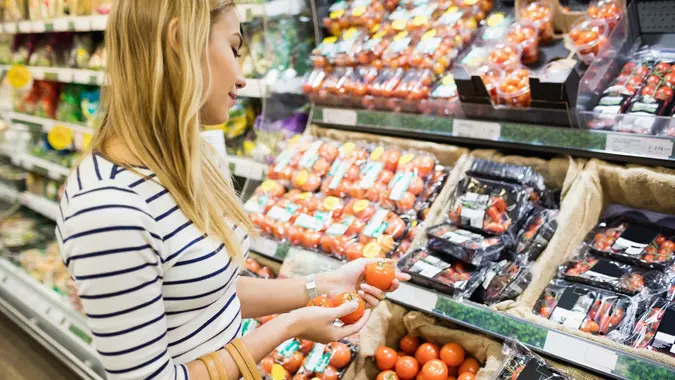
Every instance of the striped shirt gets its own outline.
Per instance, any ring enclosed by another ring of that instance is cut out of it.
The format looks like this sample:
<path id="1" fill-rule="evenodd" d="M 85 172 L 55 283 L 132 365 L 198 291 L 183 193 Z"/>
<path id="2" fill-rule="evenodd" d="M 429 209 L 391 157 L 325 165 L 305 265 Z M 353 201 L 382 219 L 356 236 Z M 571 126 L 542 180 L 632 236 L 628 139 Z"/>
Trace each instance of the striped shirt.
<path id="1" fill-rule="evenodd" d="M 142 175 L 126 170 L 96 154 L 86 158 L 66 182 L 64 195 L 60 203 L 60 217 L 57 222 L 56 233 L 63 259 L 76 284 L 99 355 L 109 379 L 188 379 L 187 369 L 183 364 L 221 348 L 241 333 L 241 312 L 235 284 L 238 278 L 238 266 L 229 256 L 222 243 L 206 237 L 183 214 L 172 197 L 149 169 L 137 168 Z M 243 250 L 247 253 L 250 246 L 248 235 L 241 228 L 231 225 L 241 239 Z"/>

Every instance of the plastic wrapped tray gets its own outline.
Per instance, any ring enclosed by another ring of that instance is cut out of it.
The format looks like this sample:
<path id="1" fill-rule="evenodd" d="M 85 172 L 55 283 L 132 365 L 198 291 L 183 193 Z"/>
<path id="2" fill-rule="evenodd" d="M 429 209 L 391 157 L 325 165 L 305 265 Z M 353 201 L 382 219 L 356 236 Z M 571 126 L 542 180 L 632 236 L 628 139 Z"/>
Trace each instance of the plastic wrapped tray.
<path id="1" fill-rule="evenodd" d="M 532 279 L 532 274 L 531 269 L 528 265 L 515 261 L 509 262 L 505 260 L 495 264 L 488 272 L 485 280 L 476 292 L 479 302 L 490 305 L 507 300 L 514 300 L 521 294 L 530 283 Z"/>
<path id="2" fill-rule="evenodd" d="M 672 356 L 675 355 L 675 303 L 665 299 L 659 298 L 654 300 L 644 313 L 640 317 L 634 328 L 630 337 L 626 342 L 636 348 L 643 348 L 668 354 Z"/>
<path id="3" fill-rule="evenodd" d="M 558 372 L 546 363 L 544 359 L 532 352 L 520 343 L 513 341 L 508 341 L 503 347 L 504 361 L 504 365 L 496 379 L 499 380 L 573 380 L 573 379 Z"/>
<path id="4" fill-rule="evenodd" d="M 492 262 L 498 260 L 501 256 L 503 251 L 511 244 L 511 240 L 508 235 L 494 236 L 485 236 L 481 234 L 464 229 L 452 223 L 445 223 L 428 228 L 427 234 L 429 238 L 428 245 L 433 250 L 447 254 L 454 258 L 476 266 L 480 266 L 488 262 Z"/>
<path id="5" fill-rule="evenodd" d="M 558 226 L 556 219 L 560 210 L 554 210 L 537 207 L 530 217 L 527 220 L 523 228 L 519 233 L 516 242 L 515 255 L 525 255 L 531 261 L 536 260 L 548 245 Z"/>

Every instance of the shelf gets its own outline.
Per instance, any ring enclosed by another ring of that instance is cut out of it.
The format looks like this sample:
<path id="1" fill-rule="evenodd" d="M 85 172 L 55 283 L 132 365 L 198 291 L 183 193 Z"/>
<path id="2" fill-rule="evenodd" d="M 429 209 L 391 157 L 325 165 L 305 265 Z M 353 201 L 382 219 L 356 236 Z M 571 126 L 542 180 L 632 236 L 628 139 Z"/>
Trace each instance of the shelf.
<path id="1" fill-rule="evenodd" d="M 63 297 L 41 284 L 4 258 L 0 258 L 0 310 L 35 338 L 72 369 L 82 378 L 91 379 L 105 379 L 105 374 L 92 343 L 92 337 L 86 326 L 86 322 L 83 317 L 74 311 Z"/>
<path id="2" fill-rule="evenodd" d="M 12 188 L 1 183 L 0 184 L 0 200 L 2 200 L 9 203 L 14 203 L 19 197 L 19 192 L 16 190 Z"/>
<path id="3" fill-rule="evenodd" d="M 21 204 L 26 207 L 36 212 L 53 221 L 57 221 L 60 212 L 58 204 L 45 198 L 26 192 L 19 194 L 19 199 Z"/>
<path id="4" fill-rule="evenodd" d="M 251 3 L 241 3 L 237 4 L 237 10 L 240 17 L 240 23 L 248 22 L 257 17 L 266 17 L 271 18 L 283 15 L 297 15 L 303 11 L 306 7 L 303 1 L 299 0 L 275 0 L 259 4 Z"/>
<path id="5" fill-rule="evenodd" d="M 449 297 L 424 288 L 409 284 L 402 284 L 398 290 L 388 295 L 390 300 L 431 314 L 438 317 L 501 339 L 515 339 L 537 351 L 552 356 L 613 378 L 625 379 L 654 380 L 675 379 L 675 369 L 647 359 L 630 355 L 579 337 L 531 323 L 490 309 L 484 306 L 467 302 L 459 302 Z"/>
<path id="6" fill-rule="evenodd" d="M 453 143 L 462 142 L 476 145 L 509 148 L 559 154 L 568 154 L 642 164 L 675 167 L 675 157 L 673 149 L 674 139 L 595 130 L 553 127 L 541 125 L 512 122 L 501 122 L 472 120 L 414 114 L 351 109 L 330 108 L 319 106 L 315 106 L 311 116 L 311 123 L 335 126 L 340 128 L 381 133 Z"/>
<path id="7" fill-rule="evenodd" d="M 99 71 L 79 69 L 59 68 L 46 67 L 26 66 L 26 67 L 31 73 L 34 80 L 45 80 L 66 83 L 73 83 L 89 85 L 102 86 L 105 80 L 105 75 L 103 71 Z M 10 69 L 12 65 L 0 65 L 1 71 L 6 71 Z"/>
<path id="8" fill-rule="evenodd" d="M 283 262 L 289 251 L 290 245 L 286 243 L 279 243 L 271 239 L 263 237 L 259 237 L 251 241 L 251 250 L 265 257 L 278 262 Z"/>
<path id="9" fill-rule="evenodd" d="M 231 173 L 236 176 L 258 181 L 262 181 L 265 177 L 268 169 L 268 165 L 257 162 L 249 158 L 233 156 L 228 156 L 228 159 Z"/>
<path id="10" fill-rule="evenodd" d="M 0 23 L 0 33 L 14 34 L 19 33 L 35 33 L 56 32 L 75 31 L 79 32 L 100 31 L 105 30 L 108 17 L 104 15 L 98 15 L 94 16 L 87 16 L 67 17 L 44 20 L 29 21 L 9 22 Z"/>
<path id="11" fill-rule="evenodd" d="M 58 181 L 65 180 L 70 173 L 70 169 L 65 167 L 31 155 L 26 153 L 19 154 L 12 155 L 12 163 L 29 171 L 35 172 L 42 175 Z"/>
<path id="12" fill-rule="evenodd" d="M 16 123 L 25 124 L 31 126 L 40 126 L 43 132 L 48 132 L 55 126 L 63 126 L 68 128 L 77 133 L 86 134 L 86 133 L 91 134 L 94 132 L 92 128 L 86 125 L 82 124 L 69 123 L 51 119 L 15 112 L 9 112 L 8 117 L 12 123 Z"/>

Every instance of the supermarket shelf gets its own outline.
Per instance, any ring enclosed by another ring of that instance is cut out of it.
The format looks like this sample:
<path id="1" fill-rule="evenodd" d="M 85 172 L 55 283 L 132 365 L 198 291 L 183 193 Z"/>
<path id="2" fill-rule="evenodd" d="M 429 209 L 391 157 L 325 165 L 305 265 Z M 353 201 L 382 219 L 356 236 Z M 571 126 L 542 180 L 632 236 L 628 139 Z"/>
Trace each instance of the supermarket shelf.
<path id="1" fill-rule="evenodd" d="M 252 240 L 251 246 L 251 250 L 265 257 L 278 262 L 283 262 L 287 255 L 290 249 L 290 245 L 286 243 L 279 243 L 273 240 L 263 237 L 259 237 L 256 239 Z"/>
<path id="2" fill-rule="evenodd" d="M 0 33 L 14 34 L 19 33 L 36 33 L 55 32 L 76 31 L 80 32 L 97 31 L 104 31 L 109 17 L 97 15 L 98 16 L 87 16 L 67 17 L 44 20 L 29 21 L 9 22 L 0 23 Z"/>
<path id="3" fill-rule="evenodd" d="M 594 157 L 609 160 L 629 162 L 639 164 L 675 167 L 675 153 L 673 149 L 674 138 L 651 137 L 615 132 L 568 128 L 513 122 L 501 122 L 460 119 L 425 115 L 350 109 L 331 108 L 315 106 L 311 116 L 312 123 L 335 126 L 339 128 L 389 134 L 413 138 L 420 138 L 451 143 L 461 142 L 470 144 L 558 154 L 571 154 L 583 157 Z"/>
<path id="4" fill-rule="evenodd" d="M 83 379 L 105 379 L 105 374 L 92 343 L 91 334 L 86 327 L 86 321 L 70 307 L 64 299 L 38 282 L 4 258 L 0 258 L 0 310 L 41 343 L 78 374 Z"/>
<path id="5" fill-rule="evenodd" d="M 26 192 L 19 194 L 19 199 L 21 204 L 30 209 L 36 212 L 53 221 L 57 220 L 60 212 L 59 205 L 55 202 L 39 196 Z"/>
<path id="6" fill-rule="evenodd" d="M 618 379 L 653 380 L 675 379 L 675 369 L 650 360 L 612 349 L 582 338 L 538 325 L 492 310 L 484 306 L 467 302 L 459 302 L 436 292 L 410 284 L 402 284 L 398 290 L 388 295 L 390 300 L 431 314 L 438 317 L 501 339 L 515 339 L 542 353 L 574 364 L 609 377 Z"/>
<path id="7" fill-rule="evenodd" d="M 12 163 L 29 171 L 32 171 L 58 181 L 63 180 L 67 177 L 70 172 L 70 169 L 65 167 L 37 157 L 35 157 L 27 153 L 18 154 L 12 155 Z"/>
<path id="8" fill-rule="evenodd" d="M 252 4 L 240 3 L 237 4 L 237 9 L 241 22 L 248 22 L 257 17 L 277 17 L 283 15 L 288 15 L 292 16 L 301 13 L 306 6 L 302 0 L 274 0 L 261 4 L 250 3 Z"/>
<path id="9" fill-rule="evenodd" d="M 228 159 L 231 173 L 237 176 L 253 180 L 260 181 L 264 179 L 266 175 L 268 167 L 267 165 L 252 160 L 248 158 L 232 156 L 228 156 Z"/>
<path id="10" fill-rule="evenodd" d="M 105 79 L 105 75 L 103 71 L 84 70 L 80 69 L 58 68 L 47 67 L 25 66 L 31 73 L 34 80 L 45 80 L 66 83 L 73 83 L 90 85 L 103 86 Z M 0 65 L 1 71 L 6 71 L 10 69 L 12 65 Z"/>
<path id="11" fill-rule="evenodd" d="M 14 203 L 19 197 L 19 192 L 14 189 L 10 187 L 0 183 L 0 200 L 2 200 L 9 203 Z"/>
<path id="12" fill-rule="evenodd" d="M 9 112 L 7 115 L 11 122 L 16 123 L 26 124 L 30 126 L 40 126 L 44 132 L 47 132 L 55 126 L 63 126 L 71 129 L 77 133 L 93 133 L 93 129 L 87 125 L 70 123 L 60 121 L 16 112 Z"/>

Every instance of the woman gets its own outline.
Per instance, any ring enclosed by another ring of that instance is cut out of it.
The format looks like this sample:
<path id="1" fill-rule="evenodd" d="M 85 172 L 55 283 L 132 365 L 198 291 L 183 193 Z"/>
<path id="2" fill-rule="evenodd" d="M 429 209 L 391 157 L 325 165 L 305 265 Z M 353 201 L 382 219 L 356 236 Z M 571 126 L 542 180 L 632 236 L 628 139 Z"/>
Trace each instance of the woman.
<path id="1" fill-rule="evenodd" d="M 101 360 L 110 379 L 210 379 L 208 369 L 199 358 L 215 351 L 231 380 L 242 375 L 224 345 L 240 335 L 242 319 L 286 312 L 241 339 L 257 363 L 291 336 L 322 342 L 333 341 L 360 331 L 367 319 L 368 312 L 356 324 L 339 327 L 333 325 L 334 320 L 353 311 L 356 305 L 346 304 L 336 308 L 305 307 L 312 293 L 333 295 L 357 289 L 370 306 L 375 306 L 385 293 L 361 283 L 366 260 L 354 261 L 337 270 L 305 279 L 263 280 L 237 276 L 250 245 L 248 231 L 255 231 L 242 208 L 229 179 L 221 174 L 222 166 L 211 148 L 200 141 L 199 126 L 225 123 L 238 91 L 245 86 L 237 59 L 243 41 L 233 0 L 117 0 L 110 15 L 106 37 L 109 78 L 103 123 L 90 144 L 90 151 L 67 181 L 56 231 L 64 261 L 76 283 Z M 391 290 L 408 277 L 399 274 Z"/>

